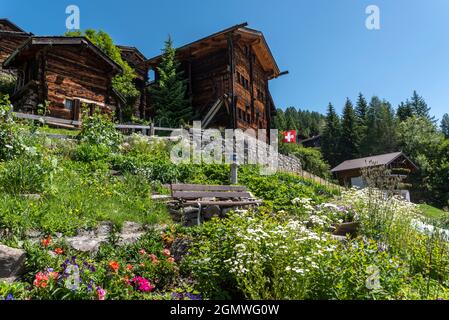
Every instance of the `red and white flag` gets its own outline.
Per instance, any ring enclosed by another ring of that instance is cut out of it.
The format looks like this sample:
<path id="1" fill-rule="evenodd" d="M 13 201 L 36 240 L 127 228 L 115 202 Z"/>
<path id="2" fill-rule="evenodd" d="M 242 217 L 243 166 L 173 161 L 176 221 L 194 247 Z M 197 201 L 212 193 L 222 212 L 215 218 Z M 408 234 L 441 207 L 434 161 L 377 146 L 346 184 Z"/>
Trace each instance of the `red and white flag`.
<path id="1" fill-rule="evenodd" d="M 296 143 L 296 130 L 291 130 L 289 131 L 283 132 L 284 137 L 283 142 L 286 143 Z"/>

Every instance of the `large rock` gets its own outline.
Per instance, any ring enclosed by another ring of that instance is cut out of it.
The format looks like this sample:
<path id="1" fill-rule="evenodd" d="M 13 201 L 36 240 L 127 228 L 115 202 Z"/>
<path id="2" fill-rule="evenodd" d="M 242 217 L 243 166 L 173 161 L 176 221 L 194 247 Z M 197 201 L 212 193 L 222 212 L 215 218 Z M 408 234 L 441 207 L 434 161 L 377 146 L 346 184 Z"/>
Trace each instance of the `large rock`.
<path id="1" fill-rule="evenodd" d="M 134 222 L 131 222 L 127 221 L 129 222 L 124 222 L 120 236 L 119 245 L 124 245 L 131 244 L 139 240 L 145 233 L 145 231 L 142 225 Z"/>
<path id="2" fill-rule="evenodd" d="M 19 276 L 24 270 L 24 265 L 26 257 L 26 254 L 24 250 L 11 248 L 0 244 L 0 278 L 14 278 Z"/>
<path id="3" fill-rule="evenodd" d="M 107 242 L 107 238 L 105 237 L 101 237 L 79 236 L 75 236 L 77 237 L 67 238 L 66 240 L 69 245 L 76 250 L 83 252 L 87 252 L 95 254 L 98 250 L 101 244 Z"/>

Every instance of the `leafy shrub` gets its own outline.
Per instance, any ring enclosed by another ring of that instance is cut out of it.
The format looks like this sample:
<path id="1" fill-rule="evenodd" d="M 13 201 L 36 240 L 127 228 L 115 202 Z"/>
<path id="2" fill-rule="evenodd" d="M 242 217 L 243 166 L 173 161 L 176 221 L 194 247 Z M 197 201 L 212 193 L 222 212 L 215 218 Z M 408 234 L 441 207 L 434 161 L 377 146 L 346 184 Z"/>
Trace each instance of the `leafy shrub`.
<path id="1" fill-rule="evenodd" d="M 13 94 L 16 82 L 16 77 L 15 77 L 12 75 L 1 73 L 0 76 L 0 95 L 9 95 Z"/>
<path id="2" fill-rule="evenodd" d="M 12 107 L 10 103 L 7 95 L 0 95 L 0 160 L 6 160 L 11 159 L 18 155 L 23 151 L 24 147 L 19 134 L 19 128 L 15 123 L 10 113 L 12 111 Z"/>
<path id="3" fill-rule="evenodd" d="M 111 120 L 108 115 L 99 113 L 97 110 L 92 116 L 85 117 L 83 120 L 83 126 L 82 130 L 80 134 L 80 138 L 81 142 L 85 142 L 94 145 L 103 145 L 113 150 L 117 150 L 123 138 L 121 134 L 116 130 L 114 124 Z"/>
<path id="4" fill-rule="evenodd" d="M 85 142 L 83 142 L 78 145 L 74 154 L 74 157 L 76 160 L 88 163 L 100 161 L 105 160 L 109 157 L 111 152 L 110 148 L 106 145 L 102 144 L 92 144 Z"/>
<path id="5" fill-rule="evenodd" d="M 300 159 L 303 169 L 316 175 L 325 178 L 330 178 L 330 167 L 323 158 L 322 154 L 319 150 L 312 148 L 306 148 L 300 145 L 282 143 L 280 146 L 280 152 L 286 154 L 290 154 Z"/>
<path id="6" fill-rule="evenodd" d="M 30 150 L 24 155 L 15 159 L 15 160 L 4 163 L 0 168 L 0 190 L 7 193 L 14 194 L 26 194 L 41 193 L 50 188 L 53 175 L 57 168 L 57 160 L 44 157 L 43 155 L 30 148 Z"/>

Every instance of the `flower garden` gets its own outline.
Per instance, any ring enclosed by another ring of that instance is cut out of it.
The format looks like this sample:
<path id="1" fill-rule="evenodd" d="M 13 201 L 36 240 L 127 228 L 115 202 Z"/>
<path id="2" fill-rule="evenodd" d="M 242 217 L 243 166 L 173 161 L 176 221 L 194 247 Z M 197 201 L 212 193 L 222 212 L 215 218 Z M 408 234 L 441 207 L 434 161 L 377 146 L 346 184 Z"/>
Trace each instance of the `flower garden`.
<path id="1" fill-rule="evenodd" d="M 35 123 L 21 123 L 7 116 L 8 102 L 3 100 L 0 109 L 0 244 L 25 251 L 26 259 L 23 274 L 14 281 L 0 282 L 0 300 L 173 300 L 222 299 L 445 299 L 449 298 L 449 273 L 448 244 L 437 219 L 425 218 L 418 206 L 374 189 L 340 191 L 326 188 L 292 174 L 278 173 L 273 176 L 260 176 L 256 167 L 244 166 L 240 168 L 239 179 L 255 196 L 264 200 L 264 205 L 254 210 L 236 210 L 223 219 L 216 218 L 200 226 L 187 228 L 173 222 L 165 204 L 152 199 L 151 195 L 168 193 L 162 185 L 171 182 L 213 184 L 228 184 L 229 167 L 219 165 L 175 165 L 169 160 L 170 142 L 148 139 L 138 135 L 125 137 L 117 133 L 109 120 L 99 114 L 86 118 L 84 128 L 75 140 L 53 140 L 41 133 L 46 129 Z M 85 251 L 76 249 L 70 239 L 76 235 L 97 232 L 104 221 L 110 224 L 110 230 L 95 250 Z M 332 233 L 339 224 L 356 221 L 359 226 L 357 234 L 351 237 L 337 237 Z M 132 241 L 122 241 L 124 226 L 131 222 L 143 227 L 140 236 Z M 416 227 L 417 222 L 434 227 L 422 230 Z"/>

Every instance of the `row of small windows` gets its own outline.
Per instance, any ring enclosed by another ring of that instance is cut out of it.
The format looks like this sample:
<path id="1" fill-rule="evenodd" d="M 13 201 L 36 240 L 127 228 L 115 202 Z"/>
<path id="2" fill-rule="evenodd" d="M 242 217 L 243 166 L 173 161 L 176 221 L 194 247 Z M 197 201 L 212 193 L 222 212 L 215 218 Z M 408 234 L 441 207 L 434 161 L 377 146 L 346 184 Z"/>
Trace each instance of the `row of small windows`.
<path id="1" fill-rule="evenodd" d="M 249 80 L 244 77 L 240 72 L 237 72 L 237 81 L 241 86 L 242 84 L 242 87 L 248 90 L 250 89 L 249 84 Z"/>
<path id="2" fill-rule="evenodd" d="M 238 109 L 238 119 L 244 122 L 251 123 L 251 113 L 249 109 L 249 106 L 247 106 L 245 111 L 239 108 Z M 260 124 L 262 124 L 261 113 L 257 109 L 255 113 L 256 121 L 256 122 L 260 122 Z"/>
<path id="3" fill-rule="evenodd" d="M 249 90 L 250 90 L 249 80 L 244 77 L 240 72 L 237 72 L 237 81 L 244 89 Z M 266 98 L 264 91 L 258 88 L 257 91 L 257 99 L 260 101 L 264 102 Z"/>

